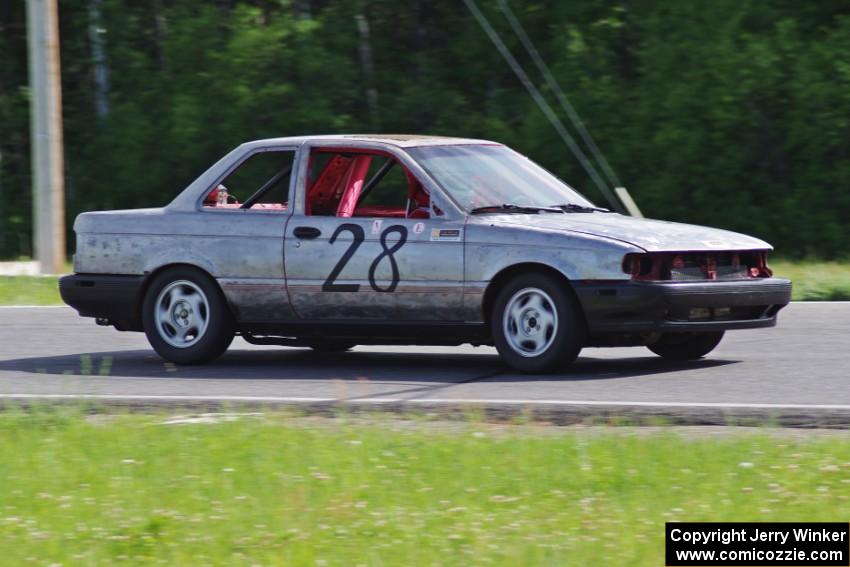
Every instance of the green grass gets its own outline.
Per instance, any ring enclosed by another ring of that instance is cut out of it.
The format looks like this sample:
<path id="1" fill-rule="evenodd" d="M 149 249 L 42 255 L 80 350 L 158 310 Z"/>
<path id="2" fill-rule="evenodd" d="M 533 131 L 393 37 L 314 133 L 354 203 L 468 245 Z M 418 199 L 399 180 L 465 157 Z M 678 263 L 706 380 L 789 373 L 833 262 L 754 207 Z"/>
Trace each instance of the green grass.
<path id="1" fill-rule="evenodd" d="M 839 300 L 843 301 L 850 300 L 850 262 L 796 262 L 773 260 L 769 262 L 776 276 L 791 279 L 793 283 L 793 300 L 816 301 Z"/>
<path id="2" fill-rule="evenodd" d="M 850 262 L 817 262 L 813 261 L 797 262 L 776 260 L 769 263 L 777 276 L 791 279 L 794 283 L 793 300 L 819 301 L 832 300 L 850 300 Z M 44 305 L 61 304 L 57 286 L 57 277 L 42 277 L 20 276 L 8 277 L 0 276 L 0 305 Z"/>
<path id="3" fill-rule="evenodd" d="M 295 419 L 279 413 L 219 424 L 163 425 L 164 416 L 85 416 L 65 410 L 0 413 L 0 547 L 4 564 L 312 565 L 662 565 L 664 521 L 835 521 L 845 516 L 850 502 L 850 438 L 842 435 L 794 437 L 769 433 L 714 437 L 697 434 L 651 433 L 625 428 L 567 430 L 529 425 L 509 428 L 472 423 L 349 419 Z"/>
<path id="4" fill-rule="evenodd" d="M 0 276 L 0 305 L 53 305 L 62 303 L 58 290 L 58 278 L 51 276 L 44 277 L 24 276 Z"/>

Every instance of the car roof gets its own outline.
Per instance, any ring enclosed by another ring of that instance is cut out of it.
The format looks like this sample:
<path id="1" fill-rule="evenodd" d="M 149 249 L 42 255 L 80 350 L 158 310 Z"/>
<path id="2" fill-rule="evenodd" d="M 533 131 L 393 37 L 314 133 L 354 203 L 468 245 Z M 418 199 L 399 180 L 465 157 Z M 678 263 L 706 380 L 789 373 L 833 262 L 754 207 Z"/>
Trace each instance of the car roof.
<path id="1" fill-rule="evenodd" d="M 292 144 L 297 145 L 312 141 L 332 142 L 337 141 L 341 144 L 353 142 L 377 142 L 404 148 L 424 146 L 447 145 L 497 144 L 497 142 L 487 140 L 439 136 L 400 134 L 339 134 L 337 135 L 315 135 L 261 139 L 249 142 L 243 145 L 252 146 L 262 146 L 274 144 L 288 145 Z"/>

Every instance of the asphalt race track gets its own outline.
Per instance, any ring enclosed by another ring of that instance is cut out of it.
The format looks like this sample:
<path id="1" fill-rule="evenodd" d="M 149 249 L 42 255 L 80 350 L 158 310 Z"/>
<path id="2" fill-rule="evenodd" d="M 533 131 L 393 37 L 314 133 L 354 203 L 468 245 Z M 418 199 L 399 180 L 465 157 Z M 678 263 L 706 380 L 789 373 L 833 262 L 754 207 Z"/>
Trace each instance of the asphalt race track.
<path id="1" fill-rule="evenodd" d="M 68 401 L 89 397 L 103 404 L 203 406 L 239 403 L 269 405 L 301 405 L 311 408 L 346 407 L 380 409 L 416 408 L 427 411 L 474 407 L 489 413 L 509 415 L 531 411 L 553 421 L 568 422 L 593 416 L 665 416 L 677 422 L 706 423 L 741 423 L 752 419 L 790 425 L 850 426 L 850 302 L 836 303 L 793 303 L 782 312 L 778 328 L 729 332 L 719 347 L 705 359 L 685 363 L 664 361 L 644 348 L 585 349 L 578 361 L 563 374 L 542 376 L 516 375 L 501 363 L 492 347 L 359 347 L 345 354 L 317 354 L 307 349 L 252 346 L 237 338 L 229 352 L 214 364 L 202 367 L 177 367 L 163 362 L 149 347 L 143 334 L 118 332 L 77 316 L 70 308 L 0 307 L 0 399 L 28 402 L 37 399 Z"/>

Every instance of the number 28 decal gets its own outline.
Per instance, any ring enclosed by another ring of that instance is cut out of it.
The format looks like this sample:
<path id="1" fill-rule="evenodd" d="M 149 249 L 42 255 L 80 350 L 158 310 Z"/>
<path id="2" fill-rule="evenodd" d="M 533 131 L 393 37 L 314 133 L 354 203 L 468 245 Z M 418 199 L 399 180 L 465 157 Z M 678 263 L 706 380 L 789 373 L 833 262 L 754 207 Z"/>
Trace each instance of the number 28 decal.
<path id="1" fill-rule="evenodd" d="M 372 262 L 368 271 L 368 277 L 371 288 L 378 292 L 393 292 L 399 283 L 400 277 L 397 263 L 394 254 L 400 250 L 407 241 L 408 231 L 404 225 L 393 225 L 384 230 L 380 236 L 380 243 L 383 250 Z M 347 231 L 352 234 L 353 240 L 333 269 L 322 286 L 322 292 L 358 292 L 361 284 L 342 284 L 334 283 L 339 275 L 365 239 L 365 230 L 359 225 L 347 223 L 339 226 L 334 232 L 329 240 L 329 244 L 334 244 L 340 234 Z M 386 287 L 379 286 L 375 279 L 375 273 L 379 265 L 385 258 L 389 261 L 392 273 L 391 283 Z M 400 238 L 391 246 L 387 246 L 387 237 L 393 233 L 397 233 Z"/>

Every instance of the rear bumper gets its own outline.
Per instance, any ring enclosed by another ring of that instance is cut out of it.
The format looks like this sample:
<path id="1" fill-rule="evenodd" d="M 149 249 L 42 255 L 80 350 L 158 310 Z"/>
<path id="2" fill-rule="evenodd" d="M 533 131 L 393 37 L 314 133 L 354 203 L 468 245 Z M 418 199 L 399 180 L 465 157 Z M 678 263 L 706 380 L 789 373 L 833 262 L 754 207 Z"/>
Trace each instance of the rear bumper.
<path id="1" fill-rule="evenodd" d="M 120 330 L 142 331 L 140 302 L 144 276 L 86 274 L 74 274 L 62 277 L 59 281 L 60 294 L 64 302 L 76 310 L 82 317 L 92 317 L 102 320 L 106 320 Z"/>
<path id="2" fill-rule="evenodd" d="M 680 282 L 574 282 L 574 288 L 585 313 L 590 334 L 662 332 L 695 332 L 770 327 L 775 325 L 778 311 L 789 303 L 791 296 L 791 282 L 785 279 L 767 278 L 739 281 Z"/>

